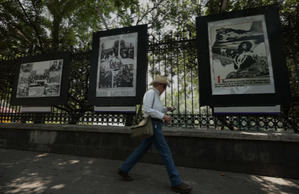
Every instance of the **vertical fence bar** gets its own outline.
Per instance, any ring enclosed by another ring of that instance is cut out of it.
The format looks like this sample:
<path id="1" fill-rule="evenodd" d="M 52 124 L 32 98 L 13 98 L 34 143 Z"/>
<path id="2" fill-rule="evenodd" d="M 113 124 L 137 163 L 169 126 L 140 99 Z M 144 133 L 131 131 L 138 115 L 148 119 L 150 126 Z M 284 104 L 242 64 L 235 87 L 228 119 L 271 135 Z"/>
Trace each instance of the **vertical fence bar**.
<path id="1" fill-rule="evenodd" d="M 177 91 L 178 93 L 177 98 L 178 110 L 178 114 L 182 114 L 180 112 L 180 94 L 179 79 L 179 73 L 180 75 L 179 66 L 179 52 L 180 54 L 179 50 L 179 46 L 177 44 L 176 46 L 176 61 L 177 75 L 176 73 L 177 79 Z M 177 34 L 177 42 L 179 38 L 179 37 Z"/>
<path id="2" fill-rule="evenodd" d="M 186 116 L 187 112 L 187 97 L 186 86 L 187 88 L 186 83 L 186 51 L 183 49 L 183 64 L 184 74 L 183 79 L 184 77 L 184 102 L 185 108 L 184 113 Z M 184 48 L 185 48 L 185 45 L 187 43 L 183 43 L 183 47 Z"/>
<path id="3" fill-rule="evenodd" d="M 171 42 L 169 46 L 170 54 L 170 59 L 169 57 L 170 61 L 170 67 L 171 83 L 171 106 L 174 107 L 173 96 L 174 96 L 173 93 L 173 59 L 172 61 L 173 55 L 173 48 L 174 50 L 173 45 Z M 173 34 L 171 30 L 171 37 L 170 39 L 172 43 L 173 41 Z"/>
<path id="4" fill-rule="evenodd" d="M 169 53 L 165 51 L 168 51 L 167 45 L 165 45 L 165 47 L 163 49 L 164 63 L 164 75 L 167 76 L 167 80 L 168 79 L 167 66 L 168 66 L 167 59 L 167 54 L 165 53 Z M 163 99 L 165 99 L 164 102 L 165 106 L 167 106 L 167 93 L 168 93 L 166 89 L 164 93 L 165 98 Z"/>

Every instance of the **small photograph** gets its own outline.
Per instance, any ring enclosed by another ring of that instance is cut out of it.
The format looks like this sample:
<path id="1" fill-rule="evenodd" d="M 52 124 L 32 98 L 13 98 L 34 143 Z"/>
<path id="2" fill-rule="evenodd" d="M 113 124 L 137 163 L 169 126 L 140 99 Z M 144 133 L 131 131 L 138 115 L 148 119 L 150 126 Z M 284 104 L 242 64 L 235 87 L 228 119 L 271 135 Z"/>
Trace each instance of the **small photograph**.
<path id="1" fill-rule="evenodd" d="M 27 73 L 32 71 L 33 65 L 32 63 L 26 63 L 28 64 L 23 64 L 21 67 L 21 71 L 25 73 L 27 72 Z"/>
<path id="2" fill-rule="evenodd" d="M 119 40 L 114 40 L 116 41 L 112 41 L 112 45 L 111 46 L 111 42 L 105 42 L 101 43 L 101 61 L 105 61 L 111 57 L 112 56 L 116 56 L 118 55 L 119 45 Z"/>
<path id="3" fill-rule="evenodd" d="M 18 98 L 42 97 L 47 97 L 60 96 L 60 89 L 62 74 L 62 70 L 63 60 L 53 60 L 49 61 L 36 62 L 32 63 L 21 64 L 19 77 L 16 96 Z"/>
<path id="4" fill-rule="evenodd" d="M 52 72 L 60 72 L 62 69 L 62 61 L 60 60 L 54 60 L 51 65 L 51 62 L 50 65 L 49 71 Z"/>
<path id="5" fill-rule="evenodd" d="M 134 46 L 132 42 L 124 41 L 126 40 L 121 40 L 120 43 L 120 54 L 122 58 L 129 58 L 134 59 Z"/>
<path id="6" fill-rule="evenodd" d="M 45 92 L 47 96 L 55 96 L 59 93 L 60 89 L 60 84 L 53 83 L 49 83 L 45 88 Z"/>
<path id="7" fill-rule="evenodd" d="M 120 70 L 115 76 L 115 81 L 114 85 L 117 87 L 133 87 L 133 64 L 124 64 L 126 65 L 122 65 Z"/>

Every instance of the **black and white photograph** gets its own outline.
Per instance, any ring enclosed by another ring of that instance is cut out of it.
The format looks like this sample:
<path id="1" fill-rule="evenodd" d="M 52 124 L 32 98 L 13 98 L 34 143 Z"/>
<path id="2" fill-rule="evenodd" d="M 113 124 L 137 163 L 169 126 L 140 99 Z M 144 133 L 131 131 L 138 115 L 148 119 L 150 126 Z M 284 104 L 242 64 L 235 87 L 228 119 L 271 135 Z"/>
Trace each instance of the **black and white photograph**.
<path id="1" fill-rule="evenodd" d="M 257 15 L 255 16 L 250 16 L 217 21 L 208 23 L 210 63 L 212 91 L 213 95 L 238 94 L 275 93 L 272 63 L 267 32 L 264 15 Z"/>
<path id="2" fill-rule="evenodd" d="M 137 57 L 137 47 L 138 33 L 131 33 L 104 37 L 100 38 L 98 68 L 96 97 L 120 96 L 136 96 L 136 88 L 135 83 L 136 83 Z"/>
<path id="3" fill-rule="evenodd" d="M 103 31 L 94 32 L 93 36 L 91 60 L 91 71 L 89 79 L 90 81 L 88 93 L 89 102 L 94 105 L 99 107 L 108 106 L 134 106 L 142 101 L 143 95 L 146 89 L 147 57 L 147 48 L 148 42 L 147 25 L 137 25 L 128 27 L 112 29 Z"/>
<path id="4" fill-rule="evenodd" d="M 20 58 L 17 65 L 18 71 L 15 75 L 15 79 L 13 87 L 13 93 L 11 101 L 11 104 L 15 105 L 30 106 L 37 106 L 35 107 L 43 106 L 64 105 L 67 101 L 67 96 L 69 84 L 68 83 L 69 79 L 68 75 L 69 75 L 70 64 L 71 60 L 69 52 L 53 52 L 53 53 L 31 56 Z"/>
<path id="5" fill-rule="evenodd" d="M 200 104 L 215 107 L 238 107 L 261 106 L 275 106 L 280 104 L 289 99 L 289 91 L 287 69 L 283 52 L 279 11 L 279 7 L 275 5 L 240 10 L 205 16 L 200 16 L 196 18 L 197 39 L 199 64 Z"/>
<path id="6" fill-rule="evenodd" d="M 62 77 L 63 61 L 62 59 L 58 60 L 54 60 L 28 63 L 21 64 L 20 69 L 17 88 L 16 98 L 25 98 L 56 97 L 60 96 L 61 80 Z"/>

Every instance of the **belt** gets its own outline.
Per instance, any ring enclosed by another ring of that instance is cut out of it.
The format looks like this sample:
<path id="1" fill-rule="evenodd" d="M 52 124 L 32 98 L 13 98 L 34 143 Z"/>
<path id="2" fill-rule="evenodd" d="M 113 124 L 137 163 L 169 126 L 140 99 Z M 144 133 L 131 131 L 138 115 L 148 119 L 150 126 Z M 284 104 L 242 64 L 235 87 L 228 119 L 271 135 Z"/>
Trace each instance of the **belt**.
<path id="1" fill-rule="evenodd" d="M 152 117 L 152 121 L 158 122 L 162 122 L 162 120 L 161 119 L 153 118 Z"/>

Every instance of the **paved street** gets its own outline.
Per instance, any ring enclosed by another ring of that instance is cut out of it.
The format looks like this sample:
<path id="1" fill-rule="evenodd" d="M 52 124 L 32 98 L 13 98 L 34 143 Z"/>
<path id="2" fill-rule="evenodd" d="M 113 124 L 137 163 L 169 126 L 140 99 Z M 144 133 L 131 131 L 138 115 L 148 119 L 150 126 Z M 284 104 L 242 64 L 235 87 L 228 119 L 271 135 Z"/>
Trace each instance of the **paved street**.
<path id="1" fill-rule="evenodd" d="M 141 163 L 137 164 L 130 174 L 136 179 L 131 182 L 123 182 L 116 173 L 121 161 L 103 159 L 99 158 L 91 158 L 49 153 L 41 153 L 25 151 L 5 149 L 0 149 L 0 194 L 39 194 L 37 193 L 56 194 L 170 194 L 174 193 L 169 188 L 169 184 L 165 168 L 161 165 L 157 165 Z M 210 170 L 178 167 L 178 170 L 185 181 L 193 186 L 192 194 L 241 194 L 286 193 L 299 193 L 299 180 L 270 177 L 236 173 L 216 171 Z"/>

